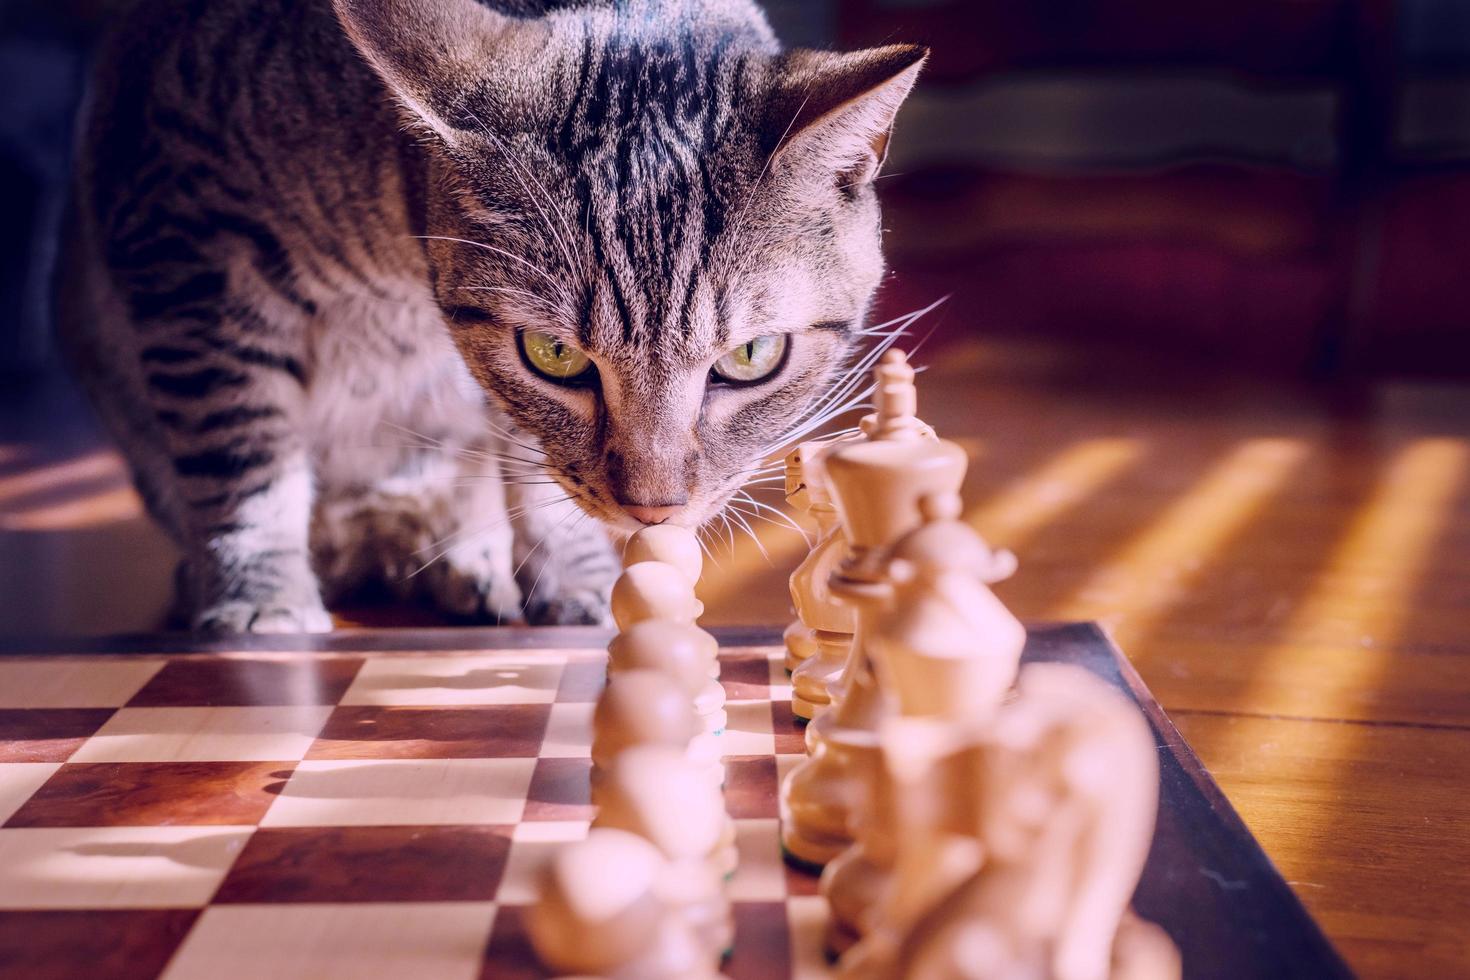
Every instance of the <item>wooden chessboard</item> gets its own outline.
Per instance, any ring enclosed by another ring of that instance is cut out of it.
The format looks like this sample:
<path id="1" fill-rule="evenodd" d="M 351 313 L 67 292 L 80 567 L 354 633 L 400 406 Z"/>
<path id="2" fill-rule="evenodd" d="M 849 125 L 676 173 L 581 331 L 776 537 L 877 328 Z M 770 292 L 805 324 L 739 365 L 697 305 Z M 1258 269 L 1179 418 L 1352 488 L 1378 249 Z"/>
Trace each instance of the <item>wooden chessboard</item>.
<path id="1" fill-rule="evenodd" d="M 0 978 L 312 978 L 517 978 L 542 977 L 522 931 L 533 869 L 547 851 L 584 834 L 588 823 L 589 722 L 603 680 L 606 634 L 592 629 L 353 631 L 322 637 L 261 638 L 221 645 L 160 636 L 15 647 L 0 665 Z M 1188 977 L 1330 977 L 1350 974 L 1125 660 L 1093 625 L 1034 627 L 1025 658 L 1082 664 L 1128 693 L 1151 721 L 1159 747 L 1163 783 L 1157 835 L 1134 905 L 1180 943 Z M 730 725 L 722 738 L 728 767 L 727 806 L 737 823 L 741 865 L 731 884 L 738 933 L 727 973 L 735 980 L 828 976 L 820 944 L 825 911 L 814 878 L 782 865 L 777 830 L 778 779 L 803 756 L 803 732 L 793 719 L 776 630 L 720 632 Z"/>

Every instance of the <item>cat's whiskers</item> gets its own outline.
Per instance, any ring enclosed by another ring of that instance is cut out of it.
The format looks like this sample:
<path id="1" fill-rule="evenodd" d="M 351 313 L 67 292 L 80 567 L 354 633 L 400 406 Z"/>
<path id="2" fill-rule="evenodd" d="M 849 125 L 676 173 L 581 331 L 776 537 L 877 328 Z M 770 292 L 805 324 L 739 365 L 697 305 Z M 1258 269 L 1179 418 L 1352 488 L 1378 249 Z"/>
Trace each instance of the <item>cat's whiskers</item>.
<path id="1" fill-rule="evenodd" d="M 755 499 L 743 490 L 736 493 L 735 499 L 755 507 L 757 512 L 753 515 L 778 527 L 789 528 L 799 534 L 810 549 L 812 542 L 805 529 L 800 526 L 793 518 L 781 509 Z M 775 519 L 763 516 L 764 513 L 775 514 Z"/>
<path id="2" fill-rule="evenodd" d="M 803 97 L 792 117 L 783 131 L 781 136 L 767 156 L 757 176 L 748 189 L 731 225 L 731 231 L 725 241 L 734 242 L 739 240 L 739 234 L 743 229 L 748 211 L 762 182 L 811 97 L 809 81 Z"/>
<path id="3" fill-rule="evenodd" d="M 868 379 L 871 368 L 896 341 L 906 335 L 909 329 L 921 318 L 934 310 L 950 298 L 946 295 L 924 307 L 858 332 L 858 336 L 867 338 L 878 337 L 878 341 L 830 383 L 827 390 L 816 398 L 798 418 L 795 424 L 799 425 L 806 419 L 823 413 L 826 407 L 845 398 L 857 385 Z"/>
<path id="4" fill-rule="evenodd" d="M 880 338 L 877 343 L 867 350 L 830 383 L 826 391 L 817 397 L 796 419 L 789 431 L 799 428 L 809 432 L 808 421 L 817 418 L 831 418 L 830 407 L 847 398 L 856 387 L 869 379 L 871 369 L 888 349 L 900 339 L 918 319 L 935 309 L 949 297 L 944 297 L 927 306 L 873 328 L 859 332 L 859 336 Z M 787 433 L 777 444 L 789 441 L 793 437 Z"/>
<path id="5" fill-rule="evenodd" d="M 504 141 L 471 112 L 471 116 L 480 126 L 483 134 L 495 143 L 512 166 L 512 174 L 525 192 L 531 199 L 547 228 L 556 240 L 570 271 L 580 274 L 584 265 L 572 248 L 569 239 L 573 237 L 564 215 L 558 210 L 545 186 Z M 568 237 L 564 239 L 553 225 L 542 203 L 543 199 L 555 213 Z M 523 174 L 530 177 L 540 191 L 540 200 L 523 179 Z"/>
<path id="6" fill-rule="evenodd" d="M 504 515 L 492 521 L 481 524 L 471 528 L 462 528 L 411 553 L 417 556 L 434 549 L 441 549 L 406 577 L 412 579 L 443 558 L 456 548 L 467 541 L 495 530 L 515 520 L 555 504 L 561 503 L 571 498 L 564 496 L 560 498 L 551 498 L 515 507 L 507 508 Z"/>
<path id="7" fill-rule="evenodd" d="M 727 502 L 726 507 L 730 515 L 745 531 L 757 548 L 766 562 L 773 565 L 772 559 L 759 536 L 745 519 L 746 512 L 738 507 L 732 502 Z"/>
<path id="8" fill-rule="evenodd" d="M 500 255 L 517 263 L 538 276 L 551 286 L 557 297 L 569 309 L 574 309 L 575 305 L 563 282 L 553 277 L 550 273 L 521 256 L 504 249 L 481 242 L 449 236 L 422 235 L 410 237 L 425 240 L 433 240 L 449 242 L 479 248 Z"/>
<path id="9" fill-rule="evenodd" d="M 548 312 L 554 315 L 559 315 L 564 312 L 554 303 L 542 295 L 529 290 L 521 289 L 516 287 L 496 286 L 459 286 L 456 291 L 467 292 L 488 292 L 518 296 L 524 298 L 532 304 L 542 307 Z"/>
<path id="10" fill-rule="evenodd" d="M 515 432 L 497 423 L 493 419 L 487 418 L 483 421 L 487 428 L 494 433 L 520 447 L 541 456 L 547 456 L 545 450 L 520 440 Z"/>
<path id="11" fill-rule="evenodd" d="M 560 519 L 549 533 L 543 535 L 537 543 L 522 559 L 513 572 L 512 577 L 516 577 L 525 563 L 538 548 L 552 537 L 566 522 L 572 515 L 578 515 L 578 519 L 573 523 L 568 533 L 575 531 L 589 515 L 579 507 L 575 507 Z M 523 594 L 523 600 L 529 602 L 534 595 L 541 579 L 550 562 L 542 564 L 531 585 Z"/>
<path id="12" fill-rule="evenodd" d="M 401 432 L 413 441 L 393 447 L 380 448 L 413 448 L 441 453 L 467 462 L 494 462 L 498 472 L 513 476 L 541 476 L 562 471 L 547 459 L 525 459 L 510 453 L 451 444 L 394 422 L 385 420 L 382 425 Z M 528 446 L 521 446 L 529 451 L 542 452 Z M 486 421 L 493 429 L 493 423 Z"/>

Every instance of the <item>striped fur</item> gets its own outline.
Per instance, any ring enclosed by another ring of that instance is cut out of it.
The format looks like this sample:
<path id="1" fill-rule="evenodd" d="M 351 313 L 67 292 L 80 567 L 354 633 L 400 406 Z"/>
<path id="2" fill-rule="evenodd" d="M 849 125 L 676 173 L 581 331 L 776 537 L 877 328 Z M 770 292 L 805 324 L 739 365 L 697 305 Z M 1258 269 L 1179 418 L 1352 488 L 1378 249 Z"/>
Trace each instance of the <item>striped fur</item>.
<path id="1" fill-rule="evenodd" d="M 59 308 L 63 335 L 78 372 L 125 451 L 150 510 L 180 543 L 182 611 L 201 630 L 326 630 L 325 600 L 374 580 L 467 617 L 600 623 L 616 565 L 607 537 L 640 527 L 623 505 L 678 505 L 677 523 L 709 521 L 830 381 L 853 344 L 882 271 L 878 211 L 869 183 L 923 52 L 904 46 L 848 55 L 780 51 L 760 11 L 745 0 L 479 4 L 463 0 L 139 0 L 123 17 L 100 55 L 82 135 Z M 596 385 L 558 386 L 529 371 L 517 349 L 517 330 L 544 330 L 582 348 L 596 363 Z M 712 383 L 710 364 L 736 345 L 767 334 L 790 334 L 787 363 L 769 382 L 742 388 Z"/>

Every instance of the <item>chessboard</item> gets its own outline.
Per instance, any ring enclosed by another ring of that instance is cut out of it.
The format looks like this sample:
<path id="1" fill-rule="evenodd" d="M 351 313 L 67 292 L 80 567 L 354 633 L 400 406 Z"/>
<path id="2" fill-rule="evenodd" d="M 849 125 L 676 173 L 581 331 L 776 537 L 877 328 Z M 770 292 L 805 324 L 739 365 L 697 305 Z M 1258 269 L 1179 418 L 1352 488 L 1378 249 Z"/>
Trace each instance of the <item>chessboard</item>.
<path id="1" fill-rule="evenodd" d="M 524 929 L 536 868 L 551 851 L 589 828 L 590 712 L 604 682 L 607 633 L 593 629 L 354 630 L 322 637 L 264 637 L 218 643 L 156 636 L 16 647 L 0 658 L 0 978 L 408 978 L 542 978 Z M 1079 663 L 1126 692 L 1148 719 L 1157 740 L 1162 782 L 1157 831 L 1134 904 L 1139 914 L 1163 926 L 1182 950 L 1186 977 L 1332 977 L 1351 975 L 1134 672 L 1095 625 L 1070 624 L 1032 628 L 1024 660 Z M 738 830 L 739 867 L 730 883 L 737 937 L 725 973 L 734 980 L 826 977 L 830 971 L 822 949 L 825 909 L 816 878 L 783 864 L 778 833 L 778 780 L 803 757 L 803 730 L 793 716 L 778 630 L 717 630 L 729 721 L 721 740 L 727 769 L 726 802 Z"/>

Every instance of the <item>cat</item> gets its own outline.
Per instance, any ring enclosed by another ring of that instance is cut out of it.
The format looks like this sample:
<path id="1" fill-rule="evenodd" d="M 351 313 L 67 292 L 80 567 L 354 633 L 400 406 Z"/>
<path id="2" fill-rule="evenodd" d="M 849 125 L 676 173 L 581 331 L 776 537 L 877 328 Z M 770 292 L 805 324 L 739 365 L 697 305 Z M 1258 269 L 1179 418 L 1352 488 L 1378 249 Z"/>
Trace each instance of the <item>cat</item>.
<path id="1" fill-rule="evenodd" d="M 149 512 L 180 545 L 179 608 L 192 629 L 228 632 L 328 631 L 332 601 L 376 581 L 464 619 L 603 624 L 618 563 L 610 539 L 662 521 L 698 528 L 712 520 L 776 447 L 834 399 L 833 384 L 857 345 L 884 266 L 874 182 L 898 111 L 928 52 L 903 44 L 847 54 L 781 49 L 760 9 L 748 0 L 134 0 L 101 46 L 81 127 L 57 308 L 64 347 L 95 407 L 121 446 Z"/>

